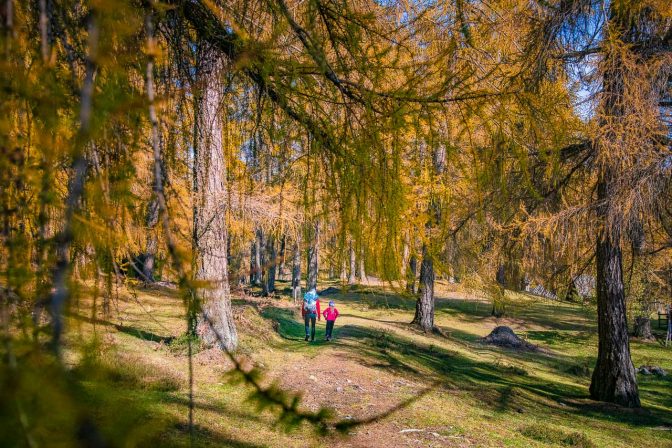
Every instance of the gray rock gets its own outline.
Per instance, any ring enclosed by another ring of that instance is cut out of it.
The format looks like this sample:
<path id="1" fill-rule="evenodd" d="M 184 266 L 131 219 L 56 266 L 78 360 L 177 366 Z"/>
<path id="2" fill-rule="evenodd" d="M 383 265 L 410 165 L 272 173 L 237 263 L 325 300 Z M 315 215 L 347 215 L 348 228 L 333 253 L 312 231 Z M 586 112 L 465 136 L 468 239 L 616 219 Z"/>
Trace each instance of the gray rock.
<path id="1" fill-rule="evenodd" d="M 586 274 L 582 274 L 574 279 L 574 284 L 579 295 L 583 298 L 591 297 L 595 295 L 596 282 L 595 277 Z"/>
<path id="2" fill-rule="evenodd" d="M 557 295 L 551 291 L 548 290 L 541 285 L 538 285 L 533 288 L 530 291 L 531 294 L 543 297 L 554 300 L 557 300 Z"/>
<path id="3" fill-rule="evenodd" d="M 537 346 L 526 341 L 517 336 L 509 326 L 498 326 L 487 336 L 481 340 L 482 342 L 502 347 L 511 348 L 521 350 L 534 351 L 539 350 Z"/>
<path id="4" fill-rule="evenodd" d="M 656 366 L 652 368 L 651 369 L 651 373 L 656 375 L 659 376 L 667 376 L 667 372 L 663 369 L 660 367 Z"/>
<path id="5" fill-rule="evenodd" d="M 340 293 L 340 289 L 335 287 L 329 287 L 324 290 L 318 293 L 318 295 L 323 296 Z"/>
<path id="6" fill-rule="evenodd" d="M 658 366 L 642 365 L 644 366 L 641 366 L 637 369 L 637 373 L 640 373 L 644 375 L 654 375 L 663 377 L 667 376 L 667 372 L 665 370 Z"/>

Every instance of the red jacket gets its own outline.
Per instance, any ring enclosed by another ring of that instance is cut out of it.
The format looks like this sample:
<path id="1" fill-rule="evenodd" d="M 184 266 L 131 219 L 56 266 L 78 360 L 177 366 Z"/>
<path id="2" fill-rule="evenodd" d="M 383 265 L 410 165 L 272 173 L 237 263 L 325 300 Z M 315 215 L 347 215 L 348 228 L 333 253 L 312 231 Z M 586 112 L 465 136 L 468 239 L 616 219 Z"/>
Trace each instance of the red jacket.
<path id="1" fill-rule="evenodd" d="M 326 308 L 323 314 L 325 320 L 330 321 L 335 321 L 339 314 L 338 310 L 334 307 L 333 312 L 331 307 L 327 307 L 329 308 Z"/>
<path id="2" fill-rule="evenodd" d="M 316 311 L 318 319 L 318 320 L 322 319 L 320 317 L 321 315 L 320 302 L 318 298 L 316 301 Z M 302 317 L 305 317 L 306 311 L 304 307 L 305 306 L 305 302 L 303 302 L 302 305 L 301 311 Z"/>

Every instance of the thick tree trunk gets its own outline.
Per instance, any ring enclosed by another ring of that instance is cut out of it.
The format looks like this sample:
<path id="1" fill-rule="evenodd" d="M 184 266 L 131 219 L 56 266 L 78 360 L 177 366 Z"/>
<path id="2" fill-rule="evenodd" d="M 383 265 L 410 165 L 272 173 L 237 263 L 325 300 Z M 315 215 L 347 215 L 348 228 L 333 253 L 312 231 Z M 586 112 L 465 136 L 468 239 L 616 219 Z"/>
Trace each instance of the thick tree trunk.
<path id="1" fill-rule="evenodd" d="M 597 252 L 596 256 L 597 270 L 598 332 L 599 337 L 597 362 L 593 373 L 590 388 L 590 394 L 593 399 L 617 403 L 629 407 L 639 407 L 640 403 L 635 370 L 630 355 L 626 316 L 625 297 L 622 274 L 622 255 L 618 240 L 618 235 L 610 235 L 605 232 L 600 237 L 597 243 Z M 604 189 L 602 184 L 598 189 L 598 196 L 600 196 L 599 190 Z"/>
<path id="2" fill-rule="evenodd" d="M 622 51 L 612 52 L 613 46 L 607 45 L 604 53 L 605 69 L 602 81 L 602 114 L 601 125 L 606 132 L 596 144 L 597 160 L 603 161 L 599 166 L 597 191 L 598 217 L 603 227 L 598 236 L 596 248 L 598 325 L 598 356 L 590 387 L 590 394 L 593 399 L 617 403 L 629 407 L 639 407 L 640 403 L 635 371 L 630 354 L 622 269 L 621 232 L 618 224 L 612 225 L 609 217 L 621 213 L 614 211 L 615 181 L 618 176 L 619 163 L 609 164 L 615 158 L 610 153 L 609 143 L 620 140 L 624 137 L 611 131 L 623 121 L 626 114 L 624 102 L 624 64 Z M 609 25 L 606 38 L 615 38 L 630 44 L 639 37 L 637 27 L 643 25 L 631 22 L 628 12 L 628 6 L 620 2 L 610 5 Z M 624 5 L 624 10 L 616 10 Z"/>
<path id="3" fill-rule="evenodd" d="M 308 252 L 307 288 L 308 291 L 317 288 L 319 268 L 318 250 L 319 242 L 319 224 L 316 220 L 311 231 L 311 235 L 310 244 Z"/>
<path id="4" fill-rule="evenodd" d="M 426 332 L 432 331 L 434 327 L 434 284 L 435 276 L 432 256 L 429 252 L 426 247 L 423 247 L 423 259 L 421 264 L 419 293 L 416 305 L 415 315 L 412 323 L 417 325 Z"/>
<path id="5" fill-rule="evenodd" d="M 300 241 L 298 237 L 294 244 L 293 251 L 292 278 L 291 282 L 292 290 L 292 296 L 295 304 L 300 299 L 301 291 L 301 246 Z"/>
<path id="6" fill-rule="evenodd" d="M 356 283 L 356 258 L 354 245 L 352 239 L 349 242 L 349 271 L 348 284 L 353 285 Z"/>
<path id="7" fill-rule="evenodd" d="M 233 318 L 228 278 L 226 208 L 224 200 L 227 196 L 226 169 L 222 136 L 222 118 L 219 110 L 222 93 L 218 70 L 214 69 L 211 73 L 200 74 L 200 100 L 197 104 L 197 131 L 193 165 L 194 173 L 194 234 L 195 280 L 208 286 L 197 289 L 197 294 L 202 304 L 202 312 L 198 325 L 198 332 L 205 344 L 212 346 L 216 345 L 227 350 L 236 349 L 238 338 Z"/>

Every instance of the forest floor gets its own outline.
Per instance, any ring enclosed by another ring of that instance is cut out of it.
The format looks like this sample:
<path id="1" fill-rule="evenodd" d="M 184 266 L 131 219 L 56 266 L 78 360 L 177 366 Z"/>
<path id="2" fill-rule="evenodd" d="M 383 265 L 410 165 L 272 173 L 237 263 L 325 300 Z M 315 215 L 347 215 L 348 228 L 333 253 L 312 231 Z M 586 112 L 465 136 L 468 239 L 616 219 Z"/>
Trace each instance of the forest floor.
<path id="1" fill-rule="evenodd" d="M 276 299 L 236 295 L 235 310 L 240 339 L 239 355 L 265 370 L 265 381 L 277 380 L 285 389 L 302 393 L 302 409 L 332 408 L 339 420 L 369 419 L 396 408 L 394 412 L 369 424 L 353 427 L 345 434 L 318 435 L 307 423 L 288 433 L 275 424 L 277 413 L 269 410 L 258 411 L 248 399 L 250 388 L 230 381 L 226 374 L 232 363 L 217 349 L 197 350 L 193 357 L 194 446 L 267 447 L 337 446 L 342 447 L 482 447 L 518 446 L 619 447 L 645 446 L 672 447 L 672 377 L 638 376 L 643 409 L 630 410 L 589 400 L 588 386 L 597 351 L 596 320 L 593 312 L 581 306 L 518 294 L 511 295 L 505 319 L 491 317 L 489 302 L 455 289 L 454 285 L 442 284 L 438 286 L 435 321 L 441 331 L 433 334 L 422 333 L 409 326 L 415 302 L 383 286 L 366 286 L 325 296 L 322 301 L 335 300 L 340 311 L 332 342 L 324 342 L 324 321 L 319 323 L 316 342 L 305 343 L 298 309 L 283 291 Z M 75 368 L 83 362 L 82 349 L 96 359 L 98 375 L 81 381 L 103 431 L 125 431 L 127 446 L 189 446 L 188 414 L 189 368 L 183 304 L 176 291 L 166 288 L 120 291 L 109 318 L 92 319 L 90 305 L 83 300 L 70 318 L 70 362 Z M 543 350 L 522 352 L 485 345 L 478 340 L 498 325 L 508 325 L 529 342 L 539 345 Z M 672 349 L 655 342 L 631 341 L 634 365 L 658 365 L 672 373 Z M 96 345 L 78 346 L 76 342 L 95 331 Z"/>

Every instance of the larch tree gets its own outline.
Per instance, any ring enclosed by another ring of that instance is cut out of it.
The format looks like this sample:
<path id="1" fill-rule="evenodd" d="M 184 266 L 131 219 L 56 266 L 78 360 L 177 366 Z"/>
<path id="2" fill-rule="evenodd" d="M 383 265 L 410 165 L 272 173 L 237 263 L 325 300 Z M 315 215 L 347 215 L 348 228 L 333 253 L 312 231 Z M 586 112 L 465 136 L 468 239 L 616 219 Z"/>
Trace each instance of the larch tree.
<path id="1" fill-rule="evenodd" d="M 222 138 L 223 127 L 222 116 L 223 84 L 221 80 L 223 64 L 219 56 L 208 51 L 208 64 L 198 68 L 195 98 L 195 138 L 193 168 L 194 214 L 193 235 L 195 263 L 194 280 L 199 287 L 197 292 L 202 303 L 202 316 L 198 325 L 198 333 L 206 344 L 219 346 L 230 351 L 236 348 L 238 339 L 232 313 L 227 260 L 227 205 L 226 164 Z"/>
<path id="2" fill-rule="evenodd" d="M 592 68 L 593 110 L 587 118 L 588 124 L 581 143 L 556 149 L 558 154 L 585 153 L 549 193 L 563 200 L 563 205 L 544 209 L 547 215 L 544 245 L 576 256 L 584 249 L 588 254 L 586 265 L 594 260 L 597 275 L 598 355 L 590 386 L 591 398 L 630 407 L 640 406 L 635 370 L 630 356 L 623 261 L 623 244 L 630 243 L 633 247 L 641 245 L 643 219 L 656 221 L 660 219 L 661 200 L 665 200 L 669 190 L 669 125 L 665 118 L 667 87 L 672 70 L 672 12 L 659 1 L 628 1 L 590 2 L 577 0 L 557 2 L 537 9 L 525 57 L 529 58 L 529 71 L 535 79 L 552 79 L 556 70 L 569 71 L 579 63 Z M 571 194 L 568 186 L 579 187 L 583 194 Z M 538 232 L 541 227 L 533 224 L 529 229 Z"/>

